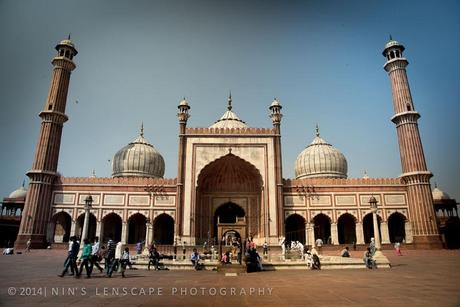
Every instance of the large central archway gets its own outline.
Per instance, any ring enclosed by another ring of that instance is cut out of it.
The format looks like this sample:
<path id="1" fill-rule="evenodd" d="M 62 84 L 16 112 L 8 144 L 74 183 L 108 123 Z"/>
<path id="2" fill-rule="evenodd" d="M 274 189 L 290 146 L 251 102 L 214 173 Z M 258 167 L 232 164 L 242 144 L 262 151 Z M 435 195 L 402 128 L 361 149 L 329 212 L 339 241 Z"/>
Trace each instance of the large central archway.
<path id="1" fill-rule="evenodd" d="M 227 220 L 235 222 L 235 217 L 240 217 L 244 216 L 247 226 L 246 233 L 256 238 L 264 237 L 264 213 L 261 205 L 262 178 L 259 172 L 252 164 L 237 156 L 230 153 L 205 166 L 198 176 L 195 208 L 192 222 L 197 244 L 210 240 L 217 241 L 217 215 L 221 218 L 220 222 L 222 223 Z"/>

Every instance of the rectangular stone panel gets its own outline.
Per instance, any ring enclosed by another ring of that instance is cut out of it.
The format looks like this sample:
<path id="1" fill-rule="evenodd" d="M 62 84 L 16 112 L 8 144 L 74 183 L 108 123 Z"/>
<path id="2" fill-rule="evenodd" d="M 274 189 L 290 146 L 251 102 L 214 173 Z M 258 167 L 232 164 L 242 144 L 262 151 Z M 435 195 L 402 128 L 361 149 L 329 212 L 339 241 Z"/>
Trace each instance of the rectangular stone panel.
<path id="1" fill-rule="evenodd" d="M 75 194 L 63 193 L 56 193 L 54 196 L 54 204 L 71 204 L 73 205 L 75 201 Z"/>
<path id="2" fill-rule="evenodd" d="M 104 205 L 124 205 L 124 195 L 109 194 L 105 194 L 103 199 Z"/>
<path id="3" fill-rule="evenodd" d="M 285 196 L 284 201 L 284 205 L 287 206 L 305 206 L 304 198 L 301 196 Z"/>
<path id="4" fill-rule="evenodd" d="M 148 206 L 149 204 L 150 197 L 145 195 L 130 195 L 128 199 L 128 204 L 131 206 Z"/>
<path id="5" fill-rule="evenodd" d="M 331 205 L 331 196 L 327 195 L 312 195 L 311 201 L 311 205 L 314 206 L 327 206 Z"/>
<path id="6" fill-rule="evenodd" d="M 389 195 L 384 195 L 385 203 L 389 205 L 397 205 L 406 204 L 405 197 L 405 195 L 403 194 L 391 194 Z"/>
<path id="7" fill-rule="evenodd" d="M 355 195 L 339 195 L 335 196 L 335 201 L 337 206 L 343 206 L 356 205 L 356 199 Z"/>
<path id="8" fill-rule="evenodd" d="M 162 195 L 160 196 L 156 196 L 155 199 L 155 205 L 158 206 L 174 206 L 175 204 L 175 196 L 167 195 Z"/>

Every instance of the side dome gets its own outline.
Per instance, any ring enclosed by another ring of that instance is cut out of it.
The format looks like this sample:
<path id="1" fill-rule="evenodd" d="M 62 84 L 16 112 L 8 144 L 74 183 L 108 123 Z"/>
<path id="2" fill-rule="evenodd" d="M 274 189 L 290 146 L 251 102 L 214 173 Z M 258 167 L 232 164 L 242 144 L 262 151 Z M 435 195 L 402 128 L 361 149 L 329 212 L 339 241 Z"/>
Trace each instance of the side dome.
<path id="1" fill-rule="evenodd" d="M 113 170 L 112 177 L 142 177 L 163 178 L 165 169 L 165 164 L 162 156 L 144 137 L 142 126 L 140 134 L 137 138 L 117 152 L 114 157 L 112 167 Z"/>
<path id="2" fill-rule="evenodd" d="M 9 194 L 8 198 L 25 198 L 27 194 L 27 190 L 24 186 L 24 183 L 22 186 L 11 193 Z"/>
<path id="3" fill-rule="evenodd" d="M 212 125 L 208 128 L 248 128 L 248 127 L 245 122 L 238 118 L 238 117 L 232 110 L 232 98 L 230 93 L 228 100 L 228 103 L 227 110 L 219 120 L 218 120 Z"/>
<path id="4" fill-rule="evenodd" d="M 443 191 L 436 186 L 433 190 L 432 192 L 433 200 L 435 201 L 450 200 L 451 198 L 448 194 Z"/>
<path id="5" fill-rule="evenodd" d="M 340 178 L 347 178 L 347 162 L 344 155 L 330 144 L 329 144 L 320 137 L 318 126 L 316 129 L 316 136 L 310 145 L 307 146 L 298 156 L 295 165 L 295 175 L 297 180 L 298 179 L 319 177 Z"/>

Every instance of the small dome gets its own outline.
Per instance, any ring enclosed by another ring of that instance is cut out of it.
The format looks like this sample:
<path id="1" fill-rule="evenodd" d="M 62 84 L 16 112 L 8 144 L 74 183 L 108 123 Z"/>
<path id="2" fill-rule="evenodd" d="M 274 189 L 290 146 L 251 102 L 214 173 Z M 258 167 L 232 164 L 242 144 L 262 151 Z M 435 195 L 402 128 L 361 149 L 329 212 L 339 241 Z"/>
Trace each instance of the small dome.
<path id="1" fill-rule="evenodd" d="M 278 107 L 282 108 L 282 107 L 278 100 L 276 99 L 278 98 L 274 98 L 274 99 L 270 106 L 270 109 L 274 107 Z"/>
<path id="2" fill-rule="evenodd" d="M 397 47 L 403 51 L 405 50 L 405 48 L 402 44 L 395 40 L 394 41 L 390 35 L 390 39 L 386 44 L 384 50 L 382 53 L 385 57 L 386 55 L 386 53 L 389 48 Z"/>
<path id="3" fill-rule="evenodd" d="M 23 186 L 21 186 L 21 187 L 17 189 L 11 193 L 9 194 L 8 198 L 25 198 L 27 193 L 27 189 Z"/>
<path id="4" fill-rule="evenodd" d="M 142 126 L 140 135 L 133 141 L 118 151 L 113 158 L 113 172 L 112 177 L 144 177 L 163 178 L 165 167 L 164 159 L 161 155 L 143 136 L 143 128 Z"/>
<path id="5" fill-rule="evenodd" d="M 441 190 L 439 188 L 435 187 L 432 192 L 433 200 L 447 200 L 451 199 L 449 195 Z"/>
<path id="6" fill-rule="evenodd" d="M 59 45 L 65 45 L 69 46 L 73 48 L 75 48 L 75 46 L 73 42 L 69 39 L 65 39 L 61 41 L 60 41 Z"/>
<path id="7" fill-rule="evenodd" d="M 347 178 L 347 162 L 345 157 L 341 152 L 325 141 L 320 137 L 318 128 L 317 126 L 316 136 L 310 145 L 309 145 L 298 155 L 295 165 L 295 173 L 296 179 L 319 177 L 344 178 Z"/>
<path id="8" fill-rule="evenodd" d="M 227 110 L 221 118 L 208 128 L 248 128 L 248 127 L 245 122 L 238 118 L 238 117 L 232 110 L 232 100 L 231 93 L 228 99 L 228 103 Z"/>
<path id="9" fill-rule="evenodd" d="M 187 100 L 185 98 L 185 97 L 180 101 L 179 106 L 185 106 L 189 107 Z"/>

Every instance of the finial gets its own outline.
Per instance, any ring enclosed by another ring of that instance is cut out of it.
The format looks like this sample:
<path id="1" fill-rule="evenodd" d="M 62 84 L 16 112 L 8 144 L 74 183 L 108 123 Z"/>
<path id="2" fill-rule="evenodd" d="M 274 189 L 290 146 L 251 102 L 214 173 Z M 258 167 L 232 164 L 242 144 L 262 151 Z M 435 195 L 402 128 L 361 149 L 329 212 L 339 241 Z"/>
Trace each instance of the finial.
<path id="1" fill-rule="evenodd" d="M 143 122 L 141 122 L 140 136 L 143 137 L 144 137 L 144 129 Z"/>
<path id="2" fill-rule="evenodd" d="M 437 182 L 435 182 L 435 188 L 437 188 Z"/>
<path id="3" fill-rule="evenodd" d="M 364 170 L 363 180 L 364 179 L 368 179 L 369 177 L 366 170 Z"/>
<path id="4" fill-rule="evenodd" d="M 392 41 L 393 39 L 391 34 L 389 34 L 389 40 Z"/>
<path id="5" fill-rule="evenodd" d="M 71 33 L 69 32 L 68 36 L 68 40 L 72 39 L 71 38 Z"/>
<path id="6" fill-rule="evenodd" d="M 22 187 L 25 187 L 25 180 L 24 178 L 22 185 Z"/>
<path id="7" fill-rule="evenodd" d="M 316 130 L 315 128 L 316 132 L 316 136 L 319 137 L 320 135 L 319 131 L 319 127 L 317 123 L 316 125 Z"/>
<path id="8" fill-rule="evenodd" d="M 92 174 L 91 178 L 96 178 L 96 174 L 95 169 L 92 170 Z"/>
<path id="9" fill-rule="evenodd" d="M 228 99 L 228 105 L 227 107 L 230 112 L 232 109 L 232 98 L 231 91 L 230 91 Z"/>

